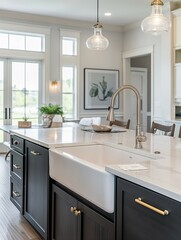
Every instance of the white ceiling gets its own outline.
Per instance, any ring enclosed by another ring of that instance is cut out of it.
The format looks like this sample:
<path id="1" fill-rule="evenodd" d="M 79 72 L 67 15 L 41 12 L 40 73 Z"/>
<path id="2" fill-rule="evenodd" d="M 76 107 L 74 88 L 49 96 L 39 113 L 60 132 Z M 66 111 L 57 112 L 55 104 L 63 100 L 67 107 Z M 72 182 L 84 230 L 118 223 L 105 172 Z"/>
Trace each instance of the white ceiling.
<path id="1" fill-rule="evenodd" d="M 19 12 L 31 13 L 50 16 L 63 18 L 68 19 L 72 19 L 91 22 L 96 23 L 96 0 L 32 0 L 28 1 L 22 0 L 0 0 L 0 10 L 7 10 Z M 122 26 L 141 20 L 145 17 L 149 15 L 151 11 L 151 5 L 150 7 L 151 0 L 99 0 L 99 8 L 100 22 L 103 24 Z M 104 15 L 105 12 L 111 12 L 113 16 L 105 17 Z M 167 2 L 170 0 L 166 0 L 163 2 Z M 174 1 L 179 1 L 177 0 L 171 0 Z"/>

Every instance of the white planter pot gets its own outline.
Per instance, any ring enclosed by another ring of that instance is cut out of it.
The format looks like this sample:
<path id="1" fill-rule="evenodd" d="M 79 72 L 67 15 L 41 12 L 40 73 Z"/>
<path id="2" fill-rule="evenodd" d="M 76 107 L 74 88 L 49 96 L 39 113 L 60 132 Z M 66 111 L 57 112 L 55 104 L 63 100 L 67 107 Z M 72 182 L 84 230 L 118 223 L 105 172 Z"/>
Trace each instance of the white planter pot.
<path id="1" fill-rule="evenodd" d="M 55 115 L 53 119 L 51 127 L 53 128 L 57 128 L 62 127 L 63 121 L 63 117 L 60 115 Z"/>

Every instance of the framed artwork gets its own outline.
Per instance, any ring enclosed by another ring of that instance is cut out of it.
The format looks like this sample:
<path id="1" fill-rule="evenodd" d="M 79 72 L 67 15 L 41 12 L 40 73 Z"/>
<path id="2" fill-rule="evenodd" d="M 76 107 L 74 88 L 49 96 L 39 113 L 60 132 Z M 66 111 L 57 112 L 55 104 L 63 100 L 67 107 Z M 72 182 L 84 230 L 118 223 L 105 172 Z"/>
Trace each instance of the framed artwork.
<path id="1" fill-rule="evenodd" d="M 114 92 L 118 89 L 119 85 L 119 70 L 94 69 L 86 68 L 84 70 L 84 109 L 91 110 L 99 109 L 101 110 L 106 109 L 110 106 L 111 98 Z M 119 108 L 119 97 L 117 96 L 115 101 L 115 105 L 114 108 L 117 109 Z"/>

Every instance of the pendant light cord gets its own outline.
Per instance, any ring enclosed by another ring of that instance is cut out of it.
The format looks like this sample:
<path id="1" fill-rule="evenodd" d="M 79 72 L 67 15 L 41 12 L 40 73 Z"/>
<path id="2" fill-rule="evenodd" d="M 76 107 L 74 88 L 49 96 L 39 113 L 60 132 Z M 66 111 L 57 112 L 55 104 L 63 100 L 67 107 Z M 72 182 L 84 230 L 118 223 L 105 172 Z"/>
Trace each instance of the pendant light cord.
<path id="1" fill-rule="evenodd" d="M 97 23 L 99 23 L 99 0 L 97 0 Z"/>

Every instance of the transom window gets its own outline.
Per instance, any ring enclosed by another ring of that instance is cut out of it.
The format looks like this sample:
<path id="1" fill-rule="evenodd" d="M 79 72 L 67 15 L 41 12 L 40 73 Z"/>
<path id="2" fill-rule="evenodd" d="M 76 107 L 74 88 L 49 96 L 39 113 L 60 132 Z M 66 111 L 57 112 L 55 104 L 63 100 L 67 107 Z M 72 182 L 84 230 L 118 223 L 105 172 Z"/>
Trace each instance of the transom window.
<path id="1" fill-rule="evenodd" d="M 63 36 L 62 43 L 62 53 L 63 55 L 67 55 L 76 56 L 77 54 L 77 40 L 76 38 L 64 37 Z"/>
<path id="2" fill-rule="evenodd" d="M 40 52 L 44 52 L 44 37 L 45 36 L 36 34 L 18 33 L 13 33 L 4 32 L 0 31 L 0 48 L 7 49 L 18 50 L 33 51 Z"/>

